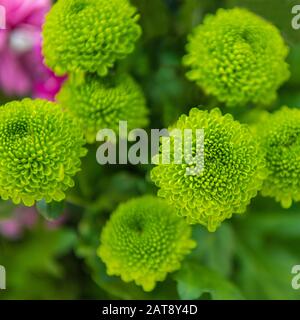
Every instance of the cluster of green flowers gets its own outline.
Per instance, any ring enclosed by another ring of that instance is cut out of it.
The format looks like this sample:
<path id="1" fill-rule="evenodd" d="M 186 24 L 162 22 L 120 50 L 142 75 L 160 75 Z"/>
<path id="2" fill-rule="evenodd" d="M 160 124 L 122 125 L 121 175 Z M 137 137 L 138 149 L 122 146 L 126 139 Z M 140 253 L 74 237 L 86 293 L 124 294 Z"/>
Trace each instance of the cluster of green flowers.
<path id="1" fill-rule="evenodd" d="M 60 201 L 65 197 L 65 191 L 74 185 L 72 178 L 80 168 L 80 159 L 85 153 L 83 132 L 89 142 L 94 142 L 98 129 L 113 125 L 114 129 L 118 120 L 127 120 L 132 127 L 147 125 L 147 111 L 143 94 L 140 88 L 129 75 L 123 74 L 104 79 L 99 78 L 106 75 L 117 59 L 123 58 L 134 50 L 134 45 L 141 33 L 141 29 L 137 22 L 139 17 L 134 7 L 126 0 L 59 0 L 53 6 L 48 15 L 43 28 L 43 50 L 47 64 L 59 75 L 68 73 L 69 79 L 59 95 L 62 104 L 51 103 L 47 101 L 26 99 L 22 101 L 15 101 L 1 107 L 0 114 L 1 121 L 0 130 L 1 165 L 0 174 L 0 194 L 3 199 L 11 199 L 15 203 L 21 202 L 29 206 L 42 199 L 48 202 L 53 200 Z"/>
<path id="2" fill-rule="evenodd" d="M 165 198 L 168 203 L 176 209 L 178 214 L 185 217 L 189 223 L 199 223 L 207 227 L 209 231 L 215 231 L 222 221 L 231 217 L 233 213 L 243 213 L 252 198 L 260 191 L 263 196 L 269 196 L 280 202 L 283 208 L 289 208 L 293 201 L 300 201 L 300 110 L 285 107 L 272 114 L 265 111 L 256 112 L 249 115 L 251 126 L 234 121 L 231 115 L 227 114 L 223 117 L 219 109 L 215 109 L 210 112 L 193 108 L 188 116 L 182 115 L 172 128 L 183 129 L 191 129 L 204 128 L 205 135 L 204 146 L 204 169 L 199 175 L 187 175 L 186 169 L 190 166 L 187 162 L 180 164 L 158 164 L 151 172 L 152 179 L 159 188 L 158 196 Z M 194 149 L 196 145 L 195 137 L 193 137 Z"/>
<path id="3" fill-rule="evenodd" d="M 185 162 L 181 164 L 158 164 L 151 172 L 151 178 L 158 188 L 158 197 L 144 196 L 120 205 L 112 215 L 101 233 L 100 244 L 97 253 L 106 265 L 108 274 L 120 276 L 125 282 L 134 281 L 146 291 L 153 290 L 157 282 L 165 279 L 168 273 L 179 269 L 182 259 L 196 246 L 191 237 L 191 228 L 188 224 L 202 223 L 211 232 L 215 231 L 225 219 L 231 218 L 233 214 L 242 214 L 260 190 L 264 196 L 272 196 L 285 207 L 290 207 L 293 201 L 300 201 L 300 110 L 285 107 L 274 114 L 264 113 L 259 122 L 251 127 L 237 121 L 229 114 L 223 115 L 219 109 L 208 111 L 193 108 L 188 115 L 182 115 L 170 129 L 204 129 L 204 170 L 194 175 L 188 175 L 186 169 L 195 166 Z M 43 49 L 46 63 L 58 74 L 69 74 L 68 78 L 57 97 L 60 104 L 39 100 L 26 99 L 22 101 L 8 103 L 0 108 L 0 197 L 30 206 L 39 200 L 60 201 L 65 197 L 65 191 L 74 185 L 73 176 L 80 170 L 80 159 L 87 152 L 83 147 L 85 139 L 92 144 L 95 140 L 97 131 L 104 128 L 118 129 L 119 120 L 127 120 L 129 129 L 146 126 L 148 122 L 146 103 L 141 89 L 131 76 L 111 71 L 118 59 L 124 58 L 133 51 L 135 43 L 141 34 L 136 9 L 126 0 L 58 0 L 48 15 L 43 30 Z M 251 103 L 267 105 L 275 99 L 277 89 L 289 76 L 288 65 L 284 62 L 288 51 L 276 27 L 244 9 L 221 10 L 214 16 L 209 15 L 190 37 L 184 62 L 191 69 L 188 73 L 188 78 L 197 82 L 204 90 L 229 106 L 239 106 Z M 194 136 L 192 142 L 194 152 L 197 143 Z M 173 148 L 171 158 L 175 152 Z"/>
<path id="4" fill-rule="evenodd" d="M 195 28 L 194 33 L 190 35 L 187 47 L 188 54 L 184 58 L 183 63 L 191 69 L 187 74 L 188 79 L 196 82 L 206 93 L 214 96 L 220 101 L 231 107 L 242 106 L 248 103 L 267 105 L 276 99 L 276 91 L 289 76 L 288 66 L 285 60 L 288 50 L 279 32 L 275 26 L 245 9 L 236 8 L 231 10 L 219 9 L 216 15 L 209 15 L 204 19 L 204 23 Z"/>
<path id="5" fill-rule="evenodd" d="M 94 143 L 98 130 L 108 128 L 115 130 L 120 120 L 127 121 L 130 128 L 146 126 L 148 122 L 145 98 L 139 85 L 128 74 L 121 74 L 112 70 L 118 60 L 124 58 L 134 50 L 135 44 L 141 33 L 141 29 L 137 22 L 139 16 L 136 9 L 126 0 L 59 0 L 52 8 L 47 16 L 43 29 L 43 50 L 46 64 L 59 75 L 68 74 L 69 78 L 58 96 L 60 103 L 80 120 L 88 143 Z"/>
<path id="6" fill-rule="evenodd" d="M 200 223 L 213 233 L 224 220 L 245 212 L 250 201 L 262 189 L 262 195 L 272 195 L 286 207 L 291 204 L 292 199 L 299 200 L 298 170 L 292 162 L 297 147 L 294 127 L 287 126 L 289 116 L 274 115 L 262 118 L 262 125 L 268 128 L 259 139 L 248 125 L 242 125 L 229 114 L 223 115 L 218 108 L 209 112 L 193 108 L 188 116 L 182 115 L 170 129 L 204 129 L 204 171 L 195 175 L 187 175 L 186 169 L 191 168 L 191 164 L 159 164 L 151 171 L 151 178 L 158 187 L 158 196 L 164 199 L 147 196 L 122 204 L 113 214 L 101 233 L 98 255 L 106 265 L 108 274 L 120 276 L 124 282 L 134 281 L 146 291 L 153 290 L 157 281 L 163 281 L 168 273 L 180 269 L 180 261 L 196 245 L 191 239 L 191 229 L 186 223 Z M 88 142 L 93 142 L 98 129 L 108 127 L 117 130 L 119 120 L 127 120 L 130 128 L 147 125 L 145 100 L 139 87 L 129 75 L 123 74 L 107 75 L 116 60 L 128 54 L 139 35 L 135 10 L 125 0 L 121 3 L 126 7 L 119 19 L 110 12 L 118 1 L 87 2 L 74 0 L 63 3 L 59 1 L 47 19 L 44 29 L 44 49 L 47 64 L 59 73 L 72 73 L 57 98 L 67 110 L 81 122 Z M 198 83 L 204 90 L 229 106 L 242 106 L 250 103 L 268 105 L 276 98 L 276 91 L 289 76 L 288 66 L 285 61 L 288 51 L 278 30 L 268 22 L 244 9 L 219 10 L 215 16 L 208 16 L 202 25 L 198 26 L 189 40 L 188 53 L 184 58 L 184 64 L 191 68 L 187 76 Z M 100 35 L 87 32 L 85 28 L 74 40 L 72 36 L 83 23 L 92 28 L 101 30 Z M 121 56 L 116 54 L 120 38 L 126 37 Z M 279 156 L 283 151 L 277 148 L 290 148 L 284 159 Z M 272 132 L 271 125 L 278 116 L 278 128 Z M 99 11 L 101 19 L 95 19 L 95 12 Z M 78 23 L 71 25 L 75 15 L 78 19 Z M 62 16 L 67 17 L 58 28 Z M 106 14 L 112 16 L 110 20 L 106 19 Z M 275 145 L 274 138 L 281 141 Z M 115 28 L 111 27 L 112 20 Z"/>

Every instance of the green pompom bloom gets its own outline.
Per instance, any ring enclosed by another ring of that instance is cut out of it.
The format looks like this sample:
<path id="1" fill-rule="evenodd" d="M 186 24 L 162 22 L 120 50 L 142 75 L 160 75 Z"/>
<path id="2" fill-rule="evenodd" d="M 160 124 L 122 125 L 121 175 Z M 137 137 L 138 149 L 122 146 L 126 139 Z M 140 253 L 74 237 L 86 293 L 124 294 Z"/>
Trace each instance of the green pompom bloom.
<path id="1" fill-rule="evenodd" d="M 85 156 L 84 140 L 81 132 L 78 128 L 78 122 L 61 110 L 60 106 L 45 100 L 38 100 L 24 99 L 24 100 L 10 102 L 0 108 L 0 194 L 3 200 L 11 199 L 16 204 L 22 202 L 28 206 L 32 206 L 34 202 L 43 199 L 49 202 L 53 200 L 60 201 L 65 197 L 64 191 L 74 185 L 72 178 L 80 168 L 80 157 Z"/>
<path id="2" fill-rule="evenodd" d="M 267 166 L 269 172 L 269 176 L 264 182 L 261 195 L 274 197 L 285 208 L 289 208 L 293 201 L 300 201 L 300 114 L 300 109 L 291 109 L 287 107 L 283 107 L 282 109 L 274 113 L 264 117 L 256 127 L 257 136 L 260 141 L 265 154 Z"/>
<path id="3" fill-rule="evenodd" d="M 191 229 L 184 221 L 175 214 L 173 209 L 162 200 L 151 196 L 144 196 L 120 205 L 110 218 L 101 235 L 101 244 L 98 250 L 98 254 L 107 266 L 107 274 L 121 276 L 122 280 L 126 282 L 135 281 L 137 285 L 141 285 L 145 291 L 150 291 L 154 289 L 157 281 L 164 281 L 168 273 L 179 269 L 182 260 L 196 245 L 194 241 L 190 239 L 191 233 Z"/>
<path id="4" fill-rule="evenodd" d="M 148 124 L 146 102 L 142 91 L 138 84 L 129 75 L 123 74 L 114 77 L 100 78 L 98 76 L 89 74 L 82 79 L 74 78 L 70 78 L 64 85 L 57 97 L 58 101 L 72 113 L 76 117 L 81 120 L 85 133 L 87 141 L 91 143 L 95 141 L 97 132 L 101 129 L 109 128 L 117 132 L 119 128 L 119 121 L 127 121 L 127 125 L 129 130 L 136 128 L 140 128 L 144 127 Z"/>
<path id="5" fill-rule="evenodd" d="M 135 43 L 141 34 L 141 29 L 137 22 L 139 16 L 136 12 L 136 8 L 130 5 L 129 0 L 59 0 L 52 8 L 47 16 L 43 29 L 43 53 L 45 57 L 46 64 L 55 71 L 56 74 L 61 75 L 77 71 L 85 71 L 99 74 L 101 76 L 106 75 L 117 59 L 121 59 L 125 57 L 134 50 Z"/>
<path id="6" fill-rule="evenodd" d="M 188 54 L 183 58 L 183 63 L 191 69 L 187 74 L 188 79 L 196 82 L 206 93 L 215 96 L 219 101 L 224 103 L 228 106 L 242 106 L 248 103 L 267 105 L 277 98 L 276 92 L 283 82 L 287 80 L 290 76 L 288 65 L 285 61 L 288 51 L 278 29 L 270 23 L 245 9 L 236 8 L 229 10 L 219 9 L 215 16 L 209 15 L 205 18 L 204 23 L 195 28 L 194 32 L 189 38 L 187 49 Z"/>
<path id="7" fill-rule="evenodd" d="M 250 131 L 247 125 L 242 125 L 233 119 L 230 114 L 222 115 L 219 109 L 213 109 L 210 113 L 193 107 L 188 116 L 182 115 L 173 127 L 179 129 L 190 129 L 194 131 L 198 129 L 204 129 L 204 169 L 197 175 L 187 175 L 186 168 L 192 168 L 196 165 L 187 164 L 184 160 L 182 164 L 159 164 L 151 171 L 151 178 L 159 188 L 158 195 L 164 198 L 177 209 L 179 214 L 186 217 L 189 223 L 199 223 L 205 226 L 212 232 L 226 219 L 231 218 L 233 213 L 239 214 L 244 212 L 251 199 L 256 195 L 261 186 L 266 173 L 263 154 Z M 195 150 L 196 141 L 195 134 L 193 134 L 193 145 Z M 175 151 L 171 149 L 171 153 Z"/>

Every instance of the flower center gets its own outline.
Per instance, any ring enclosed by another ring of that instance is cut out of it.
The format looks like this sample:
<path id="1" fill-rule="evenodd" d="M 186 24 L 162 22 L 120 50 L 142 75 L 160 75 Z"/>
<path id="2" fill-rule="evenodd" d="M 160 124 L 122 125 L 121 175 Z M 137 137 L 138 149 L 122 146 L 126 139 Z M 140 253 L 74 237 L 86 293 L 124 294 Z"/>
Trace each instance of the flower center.
<path id="1" fill-rule="evenodd" d="M 5 137 L 9 139 L 13 139 L 13 141 L 17 137 L 21 138 L 27 136 L 28 132 L 28 123 L 24 120 L 17 120 L 19 121 L 14 121 L 10 123 L 8 123 L 4 131 L 4 133 Z"/>

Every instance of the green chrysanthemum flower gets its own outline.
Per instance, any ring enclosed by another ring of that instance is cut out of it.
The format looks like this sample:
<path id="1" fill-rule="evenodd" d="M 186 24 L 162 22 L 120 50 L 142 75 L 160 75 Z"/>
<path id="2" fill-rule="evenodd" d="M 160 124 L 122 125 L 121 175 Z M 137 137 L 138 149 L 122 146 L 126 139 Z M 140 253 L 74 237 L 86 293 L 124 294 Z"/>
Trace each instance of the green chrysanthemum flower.
<path id="1" fill-rule="evenodd" d="M 129 4 L 128 0 L 59 0 L 52 8 L 47 16 L 43 29 L 43 51 L 47 65 L 54 70 L 56 74 L 61 75 L 79 70 L 96 73 L 104 77 L 108 72 L 108 68 L 112 67 L 116 60 L 125 57 L 134 50 L 134 44 L 141 34 L 141 29 L 137 22 L 139 17 L 136 12 L 136 8 Z"/>
<path id="2" fill-rule="evenodd" d="M 95 141 L 97 132 L 101 129 L 109 128 L 117 132 L 119 128 L 119 121 L 127 121 L 127 125 L 129 130 L 146 126 L 148 122 L 147 117 L 147 111 L 145 99 L 142 91 L 138 84 L 129 75 L 123 74 L 118 76 L 102 79 L 95 75 L 86 75 L 83 79 L 71 78 L 66 82 L 57 98 L 74 116 L 81 120 L 86 134 L 87 141 L 91 143 Z"/>
<path id="3" fill-rule="evenodd" d="M 190 37 L 187 47 L 188 54 L 184 58 L 183 63 L 191 69 L 187 74 L 188 79 L 196 82 L 206 93 L 214 96 L 220 101 L 229 106 L 240 106 L 250 103 L 268 105 L 276 98 L 276 91 L 289 76 L 288 66 L 285 60 L 288 50 L 277 28 L 263 19 L 244 9 L 237 8 L 230 10 L 220 9 L 215 16 L 211 15 L 206 17 L 203 24 L 198 26 Z"/>
<path id="4" fill-rule="evenodd" d="M 274 197 L 283 207 L 288 208 L 291 206 L 293 201 L 300 201 L 300 115 L 300 109 L 291 109 L 284 107 L 275 113 L 264 117 L 256 127 L 257 137 L 260 139 L 262 147 L 265 153 L 267 166 L 269 172 L 269 176 L 264 182 L 262 190 L 262 195 Z"/>
<path id="5" fill-rule="evenodd" d="M 65 196 L 64 191 L 75 184 L 71 178 L 80 169 L 80 159 L 85 153 L 83 137 L 76 121 L 66 113 L 57 105 L 48 101 L 25 99 L 21 101 L 14 101 L 0 107 L 0 194 L 3 200 L 11 199 L 16 204 L 22 202 L 29 207 L 37 200 L 45 199 L 48 203 L 52 200 L 61 201 Z"/>
<path id="6" fill-rule="evenodd" d="M 106 265 L 108 274 L 121 276 L 122 280 L 126 282 L 135 281 L 137 285 L 141 285 L 145 291 L 150 291 L 154 289 L 157 281 L 164 281 L 168 273 L 176 270 L 180 268 L 180 263 L 184 256 L 189 253 L 191 249 L 195 247 L 195 242 L 190 239 L 191 229 L 184 220 L 178 217 L 171 208 L 163 200 L 150 196 L 143 196 L 145 197 L 135 199 L 123 204 L 112 214 L 111 218 L 103 230 L 101 237 L 101 244 L 98 250 L 98 254 Z"/>
<path id="7" fill-rule="evenodd" d="M 210 112 L 193 108 L 188 116 L 182 115 L 173 127 L 181 130 L 192 129 L 194 133 L 198 129 L 204 129 L 204 169 L 197 175 L 188 175 L 186 169 L 194 166 L 183 161 L 183 164 L 160 164 L 151 171 L 151 178 L 159 188 L 158 195 L 164 198 L 177 209 L 180 215 L 186 216 L 189 223 L 199 223 L 207 227 L 209 231 L 214 232 L 222 221 L 231 217 L 233 213 L 243 213 L 250 201 L 255 196 L 262 185 L 262 181 L 265 175 L 265 165 L 262 153 L 247 125 L 242 125 L 233 119 L 230 114 L 222 115 L 219 109 L 215 109 Z M 194 134 L 193 141 L 194 150 L 196 150 L 196 139 Z"/>

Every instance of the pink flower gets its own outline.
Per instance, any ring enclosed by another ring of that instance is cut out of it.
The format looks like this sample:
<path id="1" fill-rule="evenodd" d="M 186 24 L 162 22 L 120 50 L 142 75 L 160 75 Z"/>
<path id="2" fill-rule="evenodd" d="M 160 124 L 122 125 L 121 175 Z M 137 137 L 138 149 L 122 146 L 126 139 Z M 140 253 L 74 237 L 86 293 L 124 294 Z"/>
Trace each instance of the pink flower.
<path id="1" fill-rule="evenodd" d="M 23 234 L 26 229 L 32 229 L 37 222 L 38 216 L 34 208 L 19 207 L 15 209 L 10 218 L 0 220 L 0 235 L 1 235 L 9 239 L 19 239 Z"/>
<path id="2" fill-rule="evenodd" d="M 34 96 L 46 95 L 51 98 L 48 93 L 51 93 L 58 89 L 51 83 L 57 79 L 43 64 L 41 54 L 37 51 L 40 45 L 41 39 L 41 29 L 45 15 L 49 10 L 51 6 L 51 0 L 0 0 L 0 4 L 6 9 L 6 30 L 0 30 L 0 86 L 5 93 L 9 95 L 24 95 L 34 90 Z"/>
<path id="3" fill-rule="evenodd" d="M 60 89 L 64 81 L 65 81 L 65 77 L 59 77 L 55 75 L 53 71 L 46 67 L 43 62 L 42 50 L 41 45 L 41 40 L 35 49 L 36 59 L 36 63 L 39 68 L 38 73 L 35 79 L 33 86 L 33 96 L 36 98 L 40 98 L 49 100 L 53 101 L 56 95 Z"/>
<path id="4" fill-rule="evenodd" d="M 39 219 L 39 215 L 35 208 L 36 207 L 26 207 L 20 206 L 14 209 L 9 218 L 0 219 L 0 235 L 8 239 L 13 240 L 17 240 L 21 238 L 26 230 L 31 230 L 37 226 Z M 65 213 L 56 220 L 52 221 L 48 221 L 43 218 L 41 220 L 44 227 L 48 230 L 57 229 L 66 222 L 67 218 L 67 213 Z"/>

